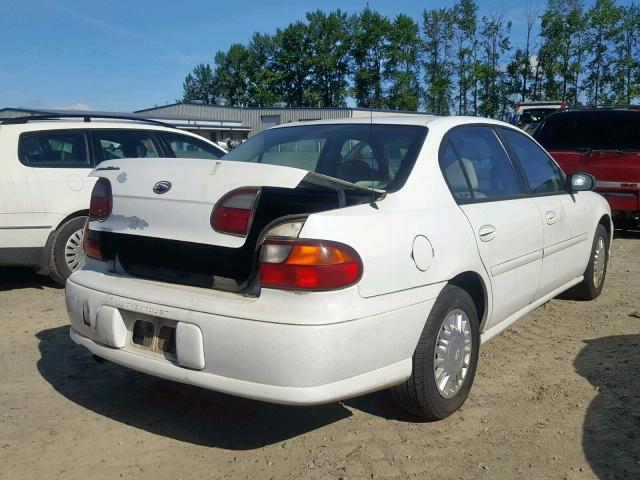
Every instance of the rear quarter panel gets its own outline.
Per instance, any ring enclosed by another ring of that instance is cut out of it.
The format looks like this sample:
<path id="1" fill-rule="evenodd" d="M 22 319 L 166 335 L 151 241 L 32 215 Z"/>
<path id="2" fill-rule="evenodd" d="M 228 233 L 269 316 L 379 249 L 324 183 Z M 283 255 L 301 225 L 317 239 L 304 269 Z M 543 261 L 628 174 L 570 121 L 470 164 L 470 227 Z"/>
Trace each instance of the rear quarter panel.
<path id="1" fill-rule="evenodd" d="M 359 286 L 360 294 L 364 297 L 372 297 L 440 282 L 443 287 L 448 280 L 463 272 L 470 271 L 477 273 L 483 279 L 489 300 L 491 296 L 487 274 L 480 260 L 473 232 L 465 216 L 452 197 L 441 173 L 438 162 L 438 150 L 442 136 L 449 128 L 446 124 L 440 127 L 429 127 L 429 133 L 411 174 L 403 188 L 396 192 L 388 194 L 383 200 L 376 202 L 376 208 L 367 204 L 310 215 L 301 233 L 301 237 L 326 239 L 342 242 L 356 249 L 362 258 L 364 269 Z M 432 247 L 433 261 L 428 269 L 422 270 L 417 267 L 412 254 L 414 239 L 420 235 L 426 237 Z M 490 314 L 491 305 L 489 301 L 484 315 Z"/>

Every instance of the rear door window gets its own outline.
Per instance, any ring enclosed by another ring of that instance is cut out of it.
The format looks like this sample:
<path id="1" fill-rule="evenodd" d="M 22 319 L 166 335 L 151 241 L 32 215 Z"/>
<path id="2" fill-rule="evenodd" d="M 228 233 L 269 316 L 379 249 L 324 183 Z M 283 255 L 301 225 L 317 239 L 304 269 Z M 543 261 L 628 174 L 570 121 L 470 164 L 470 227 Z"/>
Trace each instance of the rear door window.
<path id="1" fill-rule="evenodd" d="M 95 154 L 97 163 L 102 161 L 126 158 L 156 158 L 161 156 L 159 152 L 160 150 L 153 136 L 153 132 L 141 130 L 92 130 L 92 135 Z"/>
<path id="2" fill-rule="evenodd" d="M 456 167 L 451 166 L 452 160 L 448 160 L 446 156 L 456 156 L 473 200 L 479 201 L 504 199 L 522 195 L 525 193 L 518 182 L 515 171 L 507 154 L 496 135 L 491 128 L 483 126 L 467 126 L 452 130 L 447 136 L 445 141 L 449 142 L 440 158 L 440 165 L 452 191 L 453 185 L 457 188 L 460 184 L 459 172 Z M 455 191 L 451 192 L 456 198 L 461 199 L 460 195 L 465 195 L 462 189 L 459 195 Z M 455 172 L 456 178 L 447 178 Z"/>
<path id="3" fill-rule="evenodd" d="M 91 167 L 87 150 L 86 135 L 81 131 L 67 131 L 40 131 L 23 133 L 20 137 L 18 151 L 20 161 L 25 165 L 33 167 L 60 167 L 72 168 Z"/>
<path id="4" fill-rule="evenodd" d="M 536 143 L 526 136 L 511 129 L 501 128 L 500 131 L 504 140 L 516 156 L 525 175 L 531 193 L 538 194 L 566 193 L 564 177 L 560 169 L 546 152 L 543 151 Z"/>
<path id="5" fill-rule="evenodd" d="M 215 159 L 217 159 L 224 155 L 223 151 L 203 141 L 184 135 L 165 132 L 156 132 L 164 140 L 173 156 L 179 158 Z"/>

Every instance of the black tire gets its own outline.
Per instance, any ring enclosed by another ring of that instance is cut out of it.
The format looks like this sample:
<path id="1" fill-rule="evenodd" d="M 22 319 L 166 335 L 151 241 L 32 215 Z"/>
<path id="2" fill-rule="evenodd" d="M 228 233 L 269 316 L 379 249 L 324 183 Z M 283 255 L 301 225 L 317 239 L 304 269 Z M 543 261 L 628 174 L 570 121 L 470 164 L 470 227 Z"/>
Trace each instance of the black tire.
<path id="1" fill-rule="evenodd" d="M 571 294 L 575 297 L 582 300 L 593 300 L 599 296 L 603 288 L 606 278 L 608 264 L 610 239 L 608 234 L 603 225 L 598 224 L 594 237 L 588 265 L 584 273 L 584 277 L 583 281 L 571 290 Z M 594 276 L 596 252 L 599 243 L 602 238 L 605 250 L 604 257 L 604 267 L 599 285 L 595 280 Z"/>
<path id="2" fill-rule="evenodd" d="M 65 248 L 69 239 L 79 231 L 81 232 L 87 219 L 86 215 L 70 219 L 59 227 L 54 234 L 51 248 L 50 259 L 50 275 L 53 280 L 60 284 L 64 285 L 67 279 L 73 271 L 65 260 Z"/>
<path id="3" fill-rule="evenodd" d="M 411 377 L 404 383 L 392 388 L 392 395 L 397 405 L 411 414 L 430 420 L 439 420 L 448 417 L 460 408 L 466 400 L 474 380 L 478 360 L 480 339 L 477 309 L 470 295 L 463 289 L 454 285 L 447 285 L 439 295 L 430 313 L 413 356 L 413 365 Z M 462 310 L 468 316 L 471 333 L 471 357 L 467 373 L 458 391 L 450 398 L 445 398 L 439 391 L 436 385 L 434 369 L 434 355 L 438 334 L 449 313 L 457 309 Z"/>

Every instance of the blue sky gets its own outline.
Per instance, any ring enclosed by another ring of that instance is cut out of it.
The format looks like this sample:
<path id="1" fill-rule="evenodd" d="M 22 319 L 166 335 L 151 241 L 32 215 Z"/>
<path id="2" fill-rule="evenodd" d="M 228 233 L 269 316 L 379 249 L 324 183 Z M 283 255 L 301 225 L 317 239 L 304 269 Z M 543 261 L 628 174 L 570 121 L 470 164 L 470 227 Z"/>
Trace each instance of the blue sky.
<path id="1" fill-rule="evenodd" d="M 293 21 L 304 19 L 305 12 L 319 8 L 327 11 L 339 8 L 351 12 L 363 9 L 367 1 L 344 1 L 246 0 L 235 2 L 196 0 L 169 1 L 163 0 L 1 0 L 0 5 L 0 107 L 73 108 L 120 111 L 130 111 L 173 102 L 181 96 L 183 78 L 199 62 L 212 63 L 216 50 L 224 50 L 233 42 L 246 43 L 253 31 L 270 32 Z M 513 41 L 516 45 L 524 40 L 524 19 L 527 3 L 499 0 L 479 0 L 481 14 L 494 10 L 503 11 L 513 22 Z M 433 8 L 452 5 L 447 1 L 369 0 L 369 6 L 391 17 L 404 12 L 418 19 L 423 8 Z"/>

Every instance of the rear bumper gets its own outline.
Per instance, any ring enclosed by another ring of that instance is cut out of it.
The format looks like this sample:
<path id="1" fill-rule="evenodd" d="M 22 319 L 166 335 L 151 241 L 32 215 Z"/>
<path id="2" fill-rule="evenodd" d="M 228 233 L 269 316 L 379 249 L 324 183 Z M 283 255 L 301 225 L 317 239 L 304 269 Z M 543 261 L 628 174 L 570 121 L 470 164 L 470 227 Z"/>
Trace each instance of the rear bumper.
<path id="1" fill-rule="evenodd" d="M 98 356 L 129 368 L 158 377 L 174 381 L 251 399 L 291 405 L 316 405 L 345 399 L 381 389 L 404 381 L 411 373 L 411 358 L 357 376 L 318 386 L 296 387 L 264 384 L 226 377 L 203 371 L 193 371 L 166 362 L 162 362 L 124 350 L 110 348 L 84 337 L 71 327 L 70 336 L 72 340 Z"/>
<path id="2" fill-rule="evenodd" d="M 108 287 L 101 291 L 79 284 L 77 279 L 83 277 L 76 274 L 67 283 L 66 298 L 71 324 L 70 338 L 98 356 L 130 368 L 159 377 L 244 397 L 284 404 L 307 405 L 331 402 L 378 390 L 404 381 L 411 373 L 411 358 L 434 299 L 425 299 L 399 308 L 348 320 L 321 324 L 295 324 L 247 319 L 246 314 L 234 316 L 217 312 L 225 302 L 221 300 L 219 309 L 176 308 L 170 305 L 141 300 L 140 296 L 123 296 L 110 293 Z M 131 341 L 133 323 L 138 319 L 156 318 L 197 327 L 201 333 L 203 368 L 197 370 L 181 366 L 178 360 L 142 350 Z M 103 319 L 98 313 L 103 305 L 117 310 L 123 321 L 126 340 L 122 342 L 104 337 L 110 330 L 96 324 Z M 344 305 L 344 310 L 357 311 L 359 306 Z M 177 289 L 173 296 L 180 297 L 184 293 Z M 108 345 L 124 345 L 119 349 Z M 261 306 L 268 311 L 268 305 Z"/>

